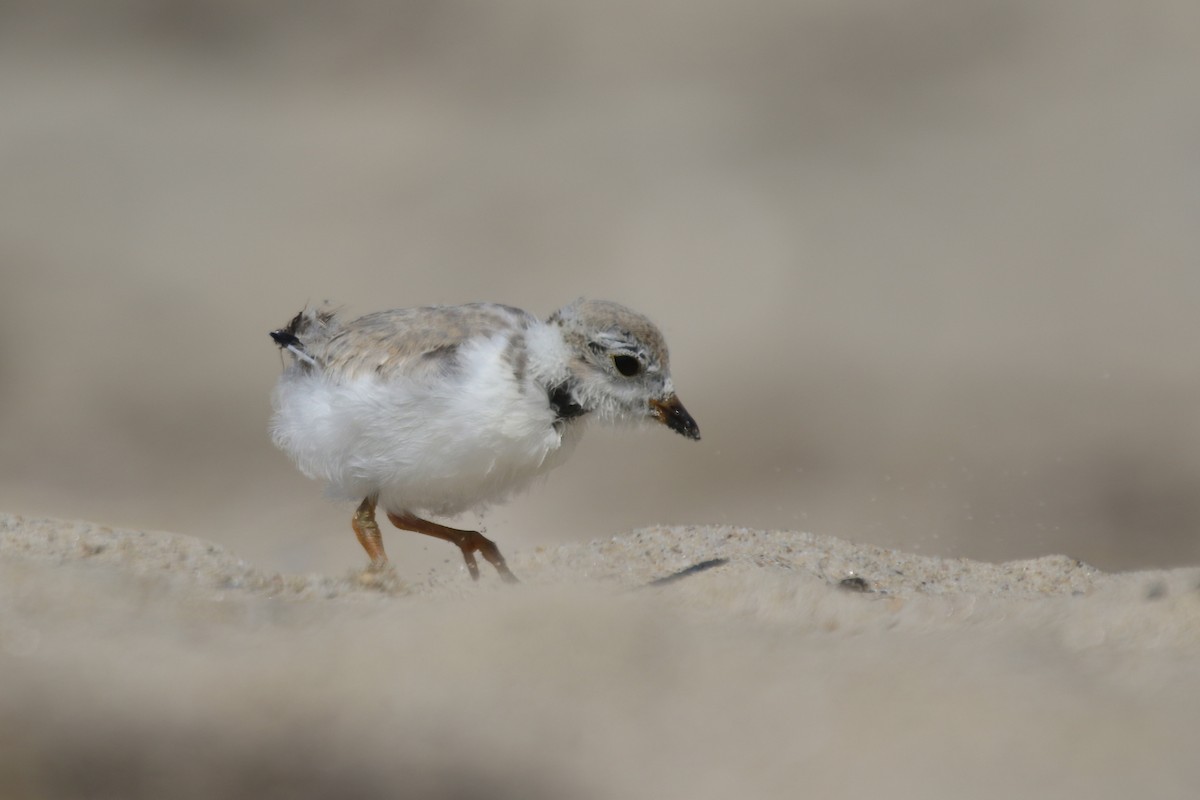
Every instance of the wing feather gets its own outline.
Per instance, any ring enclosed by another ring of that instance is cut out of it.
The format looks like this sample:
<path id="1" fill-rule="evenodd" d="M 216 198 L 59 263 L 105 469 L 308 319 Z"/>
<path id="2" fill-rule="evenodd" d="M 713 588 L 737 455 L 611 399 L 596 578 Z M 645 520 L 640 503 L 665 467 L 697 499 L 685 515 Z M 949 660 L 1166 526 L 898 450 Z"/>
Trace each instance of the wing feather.
<path id="1" fill-rule="evenodd" d="M 457 368 L 460 347 L 468 340 L 520 333 L 538 322 L 537 318 L 522 310 L 498 304 L 481 303 L 456 306 L 437 306 L 401 309 L 372 313 L 343 324 L 325 326 L 319 330 L 328 331 L 328 335 L 310 340 L 301 337 L 305 349 L 318 363 L 325 373 L 347 378 L 373 373 L 384 378 L 403 376 L 411 379 L 434 378 L 451 373 Z"/>

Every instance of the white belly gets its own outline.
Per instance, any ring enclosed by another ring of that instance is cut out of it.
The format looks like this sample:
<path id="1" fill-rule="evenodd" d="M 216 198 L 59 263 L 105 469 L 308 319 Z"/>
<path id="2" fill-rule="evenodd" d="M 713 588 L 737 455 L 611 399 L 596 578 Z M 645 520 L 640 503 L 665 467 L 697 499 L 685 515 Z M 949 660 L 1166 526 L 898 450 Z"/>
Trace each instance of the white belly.
<path id="1" fill-rule="evenodd" d="M 463 354 L 456 374 L 420 382 L 364 376 L 339 384 L 317 373 L 288 370 L 274 391 L 273 439 L 309 477 L 326 481 L 331 494 L 351 501 L 377 494 L 382 509 L 449 515 L 506 498 L 566 459 L 583 428 L 575 423 L 560 434 L 544 391 L 528 380 L 519 385 L 497 351 L 504 341 L 483 342 Z"/>

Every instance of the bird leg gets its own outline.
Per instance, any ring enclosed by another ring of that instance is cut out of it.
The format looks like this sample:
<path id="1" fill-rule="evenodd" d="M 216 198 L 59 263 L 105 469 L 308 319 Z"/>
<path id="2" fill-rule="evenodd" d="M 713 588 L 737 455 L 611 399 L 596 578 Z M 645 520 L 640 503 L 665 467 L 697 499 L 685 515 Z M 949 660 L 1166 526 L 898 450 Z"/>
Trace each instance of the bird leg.
<path id="1" fill-rule="evenodd" d="M 371 567 L 376 568 L 383 567 L 388 561 L 384 548 L 380 529 L 375 519 L 376 497 L 369 496 L 364 499 L 355 512 L 352 521 L 352 526 L 360 543 L 371 559 Z"/>
<path id="2" fill-rule="evenodd" d="M 477 550 L 490 563 L 495 567 L 503 580 L 510 583 L 519 582 L 507 566 L 505 560 L 494 543 L 477 531 L 461 530 L 448 527 L 421 519 L 409 513 L 395 514 L 389 511 L 388 519 L 398 528 L 431 536 L 448 541 L 458 546 L 462 552 L 468 570 L 475 581 L 479 579 L 479 570 L 474 554 Z"/>

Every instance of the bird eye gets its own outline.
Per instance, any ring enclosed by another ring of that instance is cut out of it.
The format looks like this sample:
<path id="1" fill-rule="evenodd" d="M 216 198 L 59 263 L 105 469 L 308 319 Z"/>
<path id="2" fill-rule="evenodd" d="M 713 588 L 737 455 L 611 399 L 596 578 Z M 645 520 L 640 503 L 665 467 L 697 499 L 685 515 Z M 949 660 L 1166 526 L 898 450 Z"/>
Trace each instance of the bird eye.
<path id="1" fill-rule="evenodd" d="M 621 375 L 627 377 L 632 377 L 638 374 L 641 370 L 641 365 L 637 358 L 633 356 L 624 354 L 613 355 L 612 359 L 614 366 Z"/>

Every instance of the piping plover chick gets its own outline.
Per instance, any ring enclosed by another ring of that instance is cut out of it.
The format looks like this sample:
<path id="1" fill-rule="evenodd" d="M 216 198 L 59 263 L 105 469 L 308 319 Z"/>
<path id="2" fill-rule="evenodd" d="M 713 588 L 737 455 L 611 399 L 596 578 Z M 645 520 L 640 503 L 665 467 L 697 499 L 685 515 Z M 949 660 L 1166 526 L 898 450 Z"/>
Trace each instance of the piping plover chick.
<path id="1" fill-rule="evenodd" d="M 472 579 L 480 576 L 474 553 L 479 552 L 508 581 L 516 581 L 495 544 L 478 532 L 451 528 L 426 520 L 426 516 L 450 516 L 505 499 L 566 460 L 590 419 L 613 423 L 654 420 L 691 439 L 700 439 L 698 426 L 676 396 L 669 370 L 667 346 L 658 328 L 645 316 L 610 301 L 578 300 L 542 321 L 521 309 L 491 303 L 399 309 L 373 313 L 346 322 L 329 309 L 306 309 L 270 336 L 291 357 L 273 393 L 272 438 L 306 476 L 326 482 L 330 496 L 360 502 L 352 519 L 353 529 L 375 568 L 388 563 L 374 510 L 380 505 L 395 527 L 447 540 L 460 547 Z"/>

